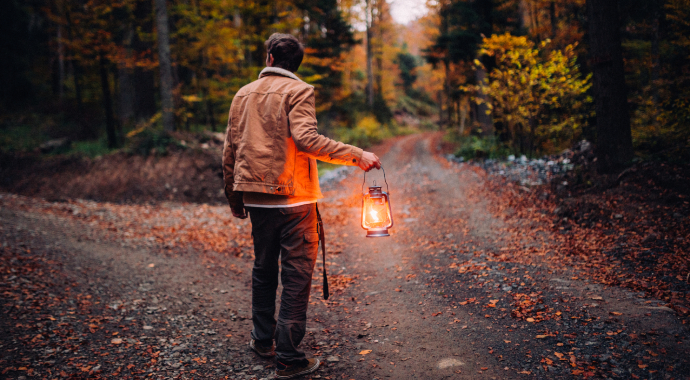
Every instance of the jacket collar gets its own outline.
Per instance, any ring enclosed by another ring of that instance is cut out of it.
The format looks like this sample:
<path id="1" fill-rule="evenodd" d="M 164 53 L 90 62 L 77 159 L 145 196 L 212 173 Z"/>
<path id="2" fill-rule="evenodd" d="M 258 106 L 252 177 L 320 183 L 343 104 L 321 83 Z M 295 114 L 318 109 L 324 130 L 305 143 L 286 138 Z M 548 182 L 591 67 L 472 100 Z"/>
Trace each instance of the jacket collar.
<path id="1" fill-rule="evenodd" d="M 287 70 L 277 67 L 265 67 L 260 73 L 259 78 L 263 77 L 266 74 L 271 73 L 281 75 L 298 81 L 303 82 L 302 80 L 298 78 L 295 74 Z"/>

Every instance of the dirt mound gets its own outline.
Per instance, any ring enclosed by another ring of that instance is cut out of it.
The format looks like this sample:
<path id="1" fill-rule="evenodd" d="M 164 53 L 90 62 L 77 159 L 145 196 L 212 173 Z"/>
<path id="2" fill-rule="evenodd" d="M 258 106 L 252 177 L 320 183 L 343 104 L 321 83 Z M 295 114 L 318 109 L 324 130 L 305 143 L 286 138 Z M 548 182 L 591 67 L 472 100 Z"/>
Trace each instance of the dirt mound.
<path id="1" fill-rule="evenodd" d="M 161 156 L 146 156 L 134 155 L 121 152 L 93 159 L 80 157 L 41 157 L 37 155 L 11 155 L 5 154 L 0 157 L 0 191 L 15 193 L 54 201 L 72 198 L 78 198 L 121 203 L 128 202 L 148 202 L 175 201 L 220 204 L 224 202 L 220 147 L 210 147 L 205 149 L 178 149 Z"/>

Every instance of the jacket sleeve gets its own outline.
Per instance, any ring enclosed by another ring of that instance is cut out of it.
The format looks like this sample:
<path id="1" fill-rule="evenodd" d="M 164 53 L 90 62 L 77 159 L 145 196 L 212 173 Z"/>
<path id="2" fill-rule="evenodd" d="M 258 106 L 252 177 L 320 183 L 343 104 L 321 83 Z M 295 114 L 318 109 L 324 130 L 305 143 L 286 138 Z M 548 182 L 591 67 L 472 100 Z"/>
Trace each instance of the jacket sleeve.
<path id="1" fill-rule="evenodd" d="M 363 150 L 357 147 L 336 141 L 319 134 L 317 130 L 317 122 L 315 112 L 315 98 L 313 86 L 305 86 L 294 92 L 289 99 L 290 105 L 290 110 L 288 115 L 292 137 L 298 149 L 312 157 L 319 160 L 342 165 L 358 166 L 362 156 Z"/>
<path id="2" fill-rule="evenodd" d="M 233 191 L 234 179 L 235 153 L 235 148 L 232 137 L 232 106 L 231 106 L 225 140 L 224 144 L 222 164 L 225 194 L 229 204 L 233 208 L 243 207 L 243 193 L 241 192 Z"/>

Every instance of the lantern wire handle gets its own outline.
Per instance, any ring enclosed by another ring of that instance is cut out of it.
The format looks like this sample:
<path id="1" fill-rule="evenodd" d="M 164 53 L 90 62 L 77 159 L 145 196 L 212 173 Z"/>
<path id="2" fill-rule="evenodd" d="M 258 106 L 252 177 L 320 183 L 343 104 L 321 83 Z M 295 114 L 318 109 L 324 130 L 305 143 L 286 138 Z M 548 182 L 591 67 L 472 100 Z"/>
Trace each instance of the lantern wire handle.
<path id="1" fill-rule="evenodd" d="M 386 192 L 390 195 L 389 186 L 387 182 L 385 171 L 382 165 L 381 164 L 381 169 L 383 172 L 384 177 L 384 181 L 386 184 L 387 190 Z M 362 192 L 364 195 L 364 186 L 366 182 L 366 174 L 367 172 L 365 170 L 364 175 L 364 179 L 362 185 Z M 375 183 L 374 184 L 375 186 Z"/>

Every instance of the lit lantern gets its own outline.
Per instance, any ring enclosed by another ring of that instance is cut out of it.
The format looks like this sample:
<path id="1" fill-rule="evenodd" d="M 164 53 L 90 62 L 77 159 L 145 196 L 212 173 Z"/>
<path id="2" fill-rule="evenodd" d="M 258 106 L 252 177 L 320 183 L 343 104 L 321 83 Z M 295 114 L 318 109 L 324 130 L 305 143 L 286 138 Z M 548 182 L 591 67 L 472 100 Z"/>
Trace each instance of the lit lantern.
<path id="1" fill-rule="evenodd" d="M 374 180 L 374 186 L 368 187 L 368 193 L 363 193 L 362 208 L 362 226 L 367 232 L 367 237 L 383 237 L 390 236 L 388 231 L 393 225 L 393 221 L 390 204 L 389 193 L 382 191 L 381 186 L 377 186 Z M 366 183 L 366 171 L 363 178 Z M 386 180 L 387 190 L 388 192 L 388 185 Z M 385 170 L 384 172 L 384 181 L 385 179 Z"/>

